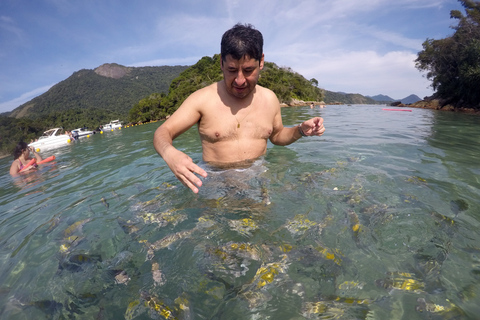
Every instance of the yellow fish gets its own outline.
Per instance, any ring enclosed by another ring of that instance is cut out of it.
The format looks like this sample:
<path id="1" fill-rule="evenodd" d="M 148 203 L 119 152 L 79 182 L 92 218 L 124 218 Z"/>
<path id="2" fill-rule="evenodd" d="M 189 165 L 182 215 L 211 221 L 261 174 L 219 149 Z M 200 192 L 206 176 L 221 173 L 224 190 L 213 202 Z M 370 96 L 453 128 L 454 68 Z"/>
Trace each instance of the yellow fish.
<path id="1" fill-rule="evenodd" d="M 382 287 L 386 289 L 396 289 L 406 291 L 421 292 L 425 288 L 425 284 L 413 278 L 415 276 L 411 273 L 397 272 L 391 272 L 387 273 L 390 276 L 385 279 L 380 279 L 375 281 L 375 283 L 378 287 Z"/>
<path id="2" fill-rule="evenodd" d="M 64 238 L 67 238 L 73 235 L 73 233 L 81 229 L 84 225 L 90 221 L 91 221 L 91 218 L 86 218 L 88 219 L 81 220 L 76 222 L 68 227 L 64 232 Z"/>
<path id="3" fill-rule="evenodd" d="M 335 249 L 330 249 L 319 245 L 314 249 L 316 250 L 323 255 L 326 259 L 331 260 L 338 265 L 341 266 L 342 262 L 342 259 L 338 256 L 343 255 L 339 250 Z"/>

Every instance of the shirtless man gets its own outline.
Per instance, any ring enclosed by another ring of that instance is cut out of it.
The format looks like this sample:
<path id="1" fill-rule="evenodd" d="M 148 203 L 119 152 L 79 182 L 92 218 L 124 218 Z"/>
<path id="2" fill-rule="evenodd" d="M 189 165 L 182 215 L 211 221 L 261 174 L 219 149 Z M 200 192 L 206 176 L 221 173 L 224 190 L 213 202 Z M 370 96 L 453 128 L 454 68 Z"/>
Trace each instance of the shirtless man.
<path id="1" fill-rule="evenodd" d="M 203 151 L 203 160 L 212 165 L 222 167 L 229 166 L 254 160 L 266 153 L 268 138 L 275 145 L 289 145 L 304 136 L 321 136 L 324 132 L 323 119 L 317 116 L 294 127 L 283 127 L 279 102 L 275 94 L 270 90 L 257 85 L 260 72 L 264 66 L 263 41 L 262 34 L 250 25 L 237 24 L 223 35 L 221 43 L 221 68 L 224 79 L 191 94 L 177 110 L 156 130 L 153 141 L 155 149 L 164 160 L 179 181 L 196 193 L 203 183 L 198 176 L 207 177 L 207 173 L 192 161 L 189 156 L 173 147 L 173 140 L 197 123 Z"/>

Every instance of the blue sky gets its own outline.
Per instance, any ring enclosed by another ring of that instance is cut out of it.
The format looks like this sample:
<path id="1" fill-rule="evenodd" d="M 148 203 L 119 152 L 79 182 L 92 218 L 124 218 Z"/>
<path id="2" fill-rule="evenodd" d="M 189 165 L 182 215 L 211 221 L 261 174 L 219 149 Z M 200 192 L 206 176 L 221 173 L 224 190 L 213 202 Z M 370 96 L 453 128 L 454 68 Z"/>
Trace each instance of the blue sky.
<path id="1" fill-rule="evenodd" d="M 270 0 L 209 0 L 203 1 L 167 0 L 0 0 L 0 112 L 9 111 L 45 92 L 53 85 L 67 78 L 80 69 L 93 69 L 105 63 L 116 63 L 127 66 L 191 65 L 204 56 L 212 56 L 220 51 L 220 40 L 223 33 L 237 22 L 250 23 L 263 33 L 265 59 L 283 67 L 289 67 L 308 79 L 317 78 L 320 87 L 328 90 L 369 95 L 384 94 L 398 100 L 412 94 L 422 97 L 432 94 L 429 81 L 415 67 L 414 61 L 426 38 L 439 39 L 444 38 L 454 33 L 450 26 L 457 22 L 449 18 L 451 9 L 464 10 L 457 0 Z"/>

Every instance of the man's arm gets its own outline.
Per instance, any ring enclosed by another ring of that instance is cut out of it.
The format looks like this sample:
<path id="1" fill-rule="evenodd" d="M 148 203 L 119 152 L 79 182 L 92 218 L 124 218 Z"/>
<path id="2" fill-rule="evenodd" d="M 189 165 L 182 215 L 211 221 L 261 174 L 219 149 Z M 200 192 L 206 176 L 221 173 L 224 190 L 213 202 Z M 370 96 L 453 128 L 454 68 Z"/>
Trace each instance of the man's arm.
<path id="1" fill-rule="evenodd" d="M 153 141 L 154 147 L 159 155 L 163 158 L 171 170 L 180 182 L 191 189 L 194 193 L 198 193 L 198 187 L 202 186 L 202 181 L 194 173 L 204 177 L 208 176 L 206 172 L 194 163 L 192 159 L 186 154 L 176 149 L 173 145 L 173 140 L 191 127 L 200 120 L 201 115 L 197 105 L 199 97 L 197 93 L 194 93 L 175 111 L 173 115 L 162 124 L 155 132 Z"/>
<path id="2" fill-rule="evenodd" d="M 317 117 L 307 120 L 300 124 L 296 126 L 287 128 L 288 127 L 284 127 L 281 118 L 280 107 L 279 107 L 274 119 L 273 131 L 270 137 L 271 142 L 276 145 L 288 145 L 298 140 L 303 136 L 321 136 L 325 131 L 323 124 L 323 118 Z"/>

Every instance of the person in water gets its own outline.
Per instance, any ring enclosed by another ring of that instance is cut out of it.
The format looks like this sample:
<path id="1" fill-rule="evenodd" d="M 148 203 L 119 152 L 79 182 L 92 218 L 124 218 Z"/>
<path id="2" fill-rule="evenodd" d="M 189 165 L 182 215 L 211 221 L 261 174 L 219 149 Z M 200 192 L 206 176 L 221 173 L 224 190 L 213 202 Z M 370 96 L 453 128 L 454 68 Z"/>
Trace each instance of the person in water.
<path id="1" fill-rule="evenodd" d="M 215 167 L 233 167 L 237 164 L 250 163 L 266 153 L 268 139 L 275 145 L 289 145 L 304 136 L 321 136 L 325 131 L 322 117 L 316 117 L 305 121 L 295 127 L 283 127 L 280 104 L 274 92 L 257 84 L 260 73 L 264 66 L 263 35 L 251 25 L 237 24 L 222 35 L 221 46 L 221 68 L 224 79 L 199 90 L 189 96 L 182 104 L 155 132 L 153 141 L 154 147 L 158 153 L 165 161 L 178 180 L 197 194 L 202 184 L 200 177 L 207 178 L 207 172 L 192 161 L 190 157 L 173 146 L 173 140 L 197 123 L 201 140 L 203 161 Z"/>
<path id="2" fill-rule="evenodd" d="M 26 166 L 27 166 L 30 161 L 30 152 L 35 156 L 37 163 L 43 160 L 42 158 L 33 148 L 29 147 L 27 143 L 22 141 L 17 144 L 14 150 L 14 160 L 12 164 L 10 169 L 10 173 L 12 176 L 17 174 Z M 26 169 L 25 171 L 29 171 L 37 167 L 34 165 Z"/>

